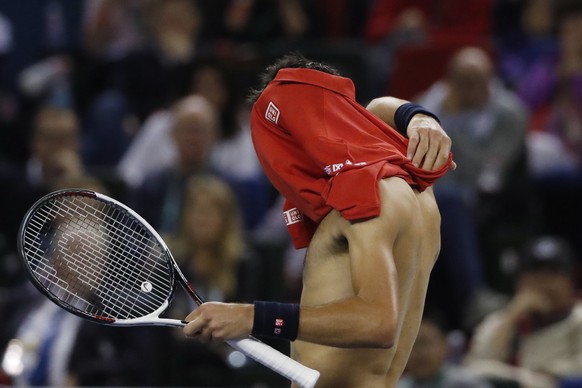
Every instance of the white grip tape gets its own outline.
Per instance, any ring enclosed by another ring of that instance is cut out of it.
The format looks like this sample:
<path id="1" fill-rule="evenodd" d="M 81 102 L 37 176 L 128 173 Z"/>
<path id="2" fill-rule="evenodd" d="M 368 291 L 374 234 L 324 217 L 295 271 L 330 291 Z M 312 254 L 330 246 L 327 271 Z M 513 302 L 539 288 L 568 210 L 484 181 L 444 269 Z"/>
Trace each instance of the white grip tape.
<path id="1" fill-rule="evenodd" d="M 247 355 L 256 361 L 285 377 L 304 388 L 310 388 L 314 387 L 320 375 L 319 371 L 307 367 L 294 360 L 266 344 L 252 338 L 244 338 L 246 339 L 226 341 L 229 345 Z"/>

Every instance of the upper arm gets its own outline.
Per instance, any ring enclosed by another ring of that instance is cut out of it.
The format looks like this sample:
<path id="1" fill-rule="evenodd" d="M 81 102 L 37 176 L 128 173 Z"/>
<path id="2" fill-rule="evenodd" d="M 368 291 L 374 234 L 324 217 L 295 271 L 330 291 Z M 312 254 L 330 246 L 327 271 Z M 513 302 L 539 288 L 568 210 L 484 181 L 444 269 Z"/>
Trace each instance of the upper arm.
<path id="1" fill-rule="evenodd" d="M 395 127 L 394 115 L 398 107 L 403 104 L 408 102 L 394 97 L 380 97 L 372 100 L 365 108 L 390 126 Z"/>
<path id="2" fill-rule="evenodd" d="M 382 203 L 380 216 L 359 222 L 352 222 L 346 227 L 345 234 L 349 245 L 354 293 L 364 301 L 376 304 L 392 318 L 397 317 L 398 283 L 398 275 L 394 257 L 394 248 L 401 232 L 408 227 L 409 217 L 405 214 L 409 208 L 407 201 L 411 193 L 409 186 L 399 178 L 393 178 L 389 184 L 384 180 L 379 182 Z"/>

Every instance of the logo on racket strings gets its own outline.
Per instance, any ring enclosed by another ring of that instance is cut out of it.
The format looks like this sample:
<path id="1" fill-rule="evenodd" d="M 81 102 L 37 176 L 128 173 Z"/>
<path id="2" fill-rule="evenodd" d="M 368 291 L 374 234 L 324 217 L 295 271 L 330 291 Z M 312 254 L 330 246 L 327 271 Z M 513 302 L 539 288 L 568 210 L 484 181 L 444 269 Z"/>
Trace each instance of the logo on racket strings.
<path id="1" fill-rule="evenodd" d="M 144 281 L 141 285 L 141 290 L 144 292 L 148 293 L 152 291 L 153 287 L 153 286 L 150 282 L 146 281 Z"/>

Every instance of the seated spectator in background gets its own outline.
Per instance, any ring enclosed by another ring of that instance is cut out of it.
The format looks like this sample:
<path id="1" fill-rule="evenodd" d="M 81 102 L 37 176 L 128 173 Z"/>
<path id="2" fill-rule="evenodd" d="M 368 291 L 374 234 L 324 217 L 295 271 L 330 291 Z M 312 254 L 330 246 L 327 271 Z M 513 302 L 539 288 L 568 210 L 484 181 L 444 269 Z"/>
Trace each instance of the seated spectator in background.
<path id="1" fill-rule="evenodd" d="M 129 0 L 87 0 L 85 12 L 84 33 L 85 48 L 91 56 L 109 59 L 119 58 L 145 45 L 146 37 L 144 22 L 146 18 L 147 8 L 151 5 L 151 1 Z"/>
<path id="2" fill-rule="evenodd" d="M 250 108 L 241 102 L 230 75 L 220 64 L 213 62 L 202 62 L 192 71 L 190 92 L 205 99 L 216 112 L 216 138 L 211 149 L 206 151 L 210 153 L 208 162 L 214 171 L 225 177 L 233 185 L 243 211 L 244 228 L 251 229 L 259 223 L 270 204 L 267 195 L 268 186 L 255 153 L 250 134 Z M 171 138 L 171 129 L 174 113 L 171 109 L 157 111 L 148 118 L 136 136 L 120 162 L 117 169 L 119 174 L 128 186 L 135 188 L 141 184 L 145 176 L 157 170 L 167 168 L 175 163 L 178 157 L 177 145 Z"/>
<path id="3" fill-rule="evenodd" d="M 222 16 L 223 36 L 237 43 L 262 43 L 277 39 L 281 42 L 298 40 L 308 35 L 315 26 L 315 21 L 311 19 L 311 1 L 299 0 L 250 0 L 246 1 L 226 0 L 222 5 Z"/>
<path id="4" fill-rule="evenodd" d="M 524 146 L 528 116 L 524 107 L 514 93 L 504 87 L 496 77 L 494 65 L 488 54 L 482 49 L 475 47 L 467 47 L 458 51 L 451 60 L 445 79 L 436 83 L 418 99 L 422 104 L 436 112 L 455 143 L 455 158 L 461 162 L 457 170 L 443 181 L 457 183 L 474 192 L 496 192 L 501 190 L 507 178 L 507 174 Z"/>
<path id="5" fill-rule="evenodd" d="M 520 270 L 515 281 L 515 294 L 505 307 L 488 315 L 475 331 L 466 361 L 467 365 L 476 373 L 493 380 L 516 382 L 525 387 L 555 387 L 560 379 L 582 376 L 582 303 L 576 297 L 575 285 L 572 272 L 578 260 L 573 256 L 570 245 L 561 238 L 550 236 L 542 236 L 526 244 L 521 255 Z"/>
<path id="6" fill-rule="evenodd" d="M 555 22 L 555 5 L 559 1 L 549 0 L 522 0 L 518 1 L 497 1 L 495 5 L 494 16 L 495 31 L 493 33 L 495 44 L 499 76 L 510 89 L 514 90 L 535 63 L 540 59 L 555 52 L 557 45 L 554 26 Z"/>
<path id="7" fill-rule="evenodd" d="M 164 166 L 146 175 L 142 183 L 129 191 L 129 201 L 134 209 L 140 214 L 156 229 L 161 233 L 175 233 L 178 227 L 186 181 L 193 176 L 203 174 L 215 174 L 210 162 L 210 156 L 216 144 L 218 133 L 218 119 L 216 109 L 200 96 L 192 95 L 177 102 L 172 110 L 171 116 L 170 139 L 176 148 L 177 156 L 171 165 Z M 152 153 L 164 151 L 159 143 L 160 149 L 151 149 Z"/>
<path id="8" fill-rule="evenodd" d="M 564 0 L 555 4 L 558 45 L 557 50 L 550 53 L 531 65 L 531 70 L 525 74 L 517 88 L 520 97 L 534 113 L 549 103 L 557 88 L 564 84 L 569 82 L 573 92 L 579 89 L 582 65 L 580 63 L 582 54 L 580 48 L 582 44 L 580 37 L 580 22 L 582 11 L 582 4 L 575 0 Z"/>
<path id="9" fill-rule="evenodd" d="M 25 213 L 34 202 L 49 192 L 63 187 L 64 180 L 86 174 L 79 154 L 79 124 L 76 114 L 71 109 L 45 105 L 38 110 L 34 119 L 30 144 L 30 155 L 27 161 L 23 163 L 0 163 L 0 211 L 2 215 L 0 219 L 0 234 L 5 243 L 2 254 L 4 259 L 1 263 L 3 268 L 16 258 L 9 258 L 17 252 L 16 245 L 18 229 Z M 17 279 L 11 271 L 0 271 L 0 278 L 6 277 L 6 282 L 12 282 Z M 13 270 L 19 269 L 19 265 L 15 265 Z"/>
<path id="10" fill-rule="evenodd" d="M 396 51 L 404 46 L 414 45 L 458 47 L 469 44 L 482 44 L 487 40 L 492 29 L 492 19 L 493 0 L 474 0 L 464 1 L 462 8 L 456 0 L 379 0 L 371 4 L 364 33 L 364 37 L 370 48 L 366 54 L 369 72 L 369 86 L 372 98 L 386 93 L 392 69 Z"/>
<path id="11" fill-rule="evenodd" d="M 250 251 L 245 239 L 240 208 L 235 194 L 227 182 L 216 176 L 207 175 L 191 177 L 185 186 L 184 202 L 179 231 L 172 240 L 175 246 L 172 250 L 186 273 L 203 299 L 217 301 L 252 301 L 256 298 L 257 282 L 253 277 L 257 274 Z M 189 306 L 184 312 L 189 313 L 194 306 Z"/>
<path id="12" fill-rule="evenodd" d="M 446 326 L 438 315 L 425 312 L 420 326 L 419 331 L 403 376 L 398 383 L 397 388 L 435 388 L 439 387 L 454 388 L 485 388 L 492 387 L 489 383 L 473 374 L 470 370 L 460 365 L 455 365 L 448 361 L 449 350 Z"/>
<path id="13" fill-rule="evenodd" d="M 493 0 L 473 0 L 464 2 L 461 8 L 456 1 L 448 0 L 379 0 L 371 8 L 365 37 L 371 42 L 377 41 L 390 35 L 394 35 L 404 31 L 418 31 L 429 41 L 442 41 L 459 39 L 459 34 L 463 34 L 461 39 L 474 38 L 476 42 L 487 36 L 491 30 L 491 13 L 493 4 Z"/>
<path id="14" fill-rule="evenodd" d="M 147 38 L 143 47 L 138 46 L 123 57 L 113 62 L 109 71 L 109 79 L 115 89 L 120 90 L 131 103 L 131 109 L 141 122 L 158 109 L 163 109 L 181 97 L 187 94 L 188 90 L 192 63 L 207 51 L 206 42 L 200 39 L 202 16 L 196 2 L 189 0 L 151 0 L 146 7 L 144 24 Z"/>
<path id="15" fill-rule="evenodd" d="M 20 224 L 27 210 L 41 197 L 51 191 L 68 187 L 103 188 L 100 184 L 86 173 L 79 156 L 79 134 L 78 121 L 74 112 L 69 109 L 45 105 L 40 108 L 33 121 L 32 136 L 30 143 L 30 156 L 25 164 L 0 164 L 0 210 L 2 214 L 0 218 L 0 314 L 3 318 L 0 324 L 0 352 L 4 352 L 5 346 L 10 338 L 16 335 L 19 326 L 25 318 L 41 305 L 40 295 L 24 277 L 24 271 L 17 257 L 17 235 Z M 34 324 L 34 328 L 26 336 L 42 335 L 35 331 L 46 324 L 40 319 L 41 324 Z M 50 382 L 60 386 L 63 380 L 59 380 L 44 380 L 45 385 Z M 74 324 L 71 318 L 65 319 Z"/>
<path id="16" fill-rule="evenodd" d="M 445 78 L 437 82 L 418 99 L 419 103 L 437 114 L 454 144 L 454 152 L 458 167 L 454 174 L 448 174 L 435 185 L 435 194 L 442 213 L 442 245 L 440 257 L 435 268 L 435 294 L 442 289 L 448 289 L 453 299 L 446 298 L 442 308 L 450 312 L 456 322 L 470 318 L 465 317 L 469 305 L 475 305 L 481 292 L 488 287 L 482 254 L 482 246 L 479 240 L 480 226 L 477 222 L 477 211 L 482 211 L 481 195 L 496 195 L 505 192 L 514 178 L 512 174 L 524 152 L 528 116 L 519 99 L 496 79 L 492 61 L 484 50 L 474 47 L 465 47 L 452 57 Z M 442 287 L 436 287 L 442 281 Z"/>
<path id="17" fill-rule="evenodd" d="M 582 2 L 573 0 L 562 0 L 556 4 L 559 49 L 555 54 L 545 56 L 532 65 L 531 71 L 526 74 L 518 91 L 521 97 L 531 110 L 533 118 L 528 131 L 528 150 L 531 176 L 541 209 L 540 221 L 544 228 L 542 232 L 562 235 L 572 244 L 577 254 L 582 254 L 582 241 L 580 237 L 582 230 L 582 207 L 578 206 L 582 191 Z"/>
<path id="18" fill-rule="evenodd" d="M 185 52 L 184 57 L 188 57 L 196 45 L 188 40 L 197 36 L 193 33 L 195 22 L 186 23 L 182 20 L 196 20 L 192 2 L 149 0 L 87 0 L 85 3 L 83 33 L 84 50 L 75 57 L 74 86 L 78 112 L 83 112 L 82 152 L 84 161 L 100 176 L 116 183 L 119 178 L 115 174 L 115 168 L 131 143 L 142 121 L 150 113 L 170 102 L 184 82 L 183 74 L 185 65 L 165 57 L 169 44 L 160 44 L 165 29 L 168 35 L 178 35 L 175 45 Z M 189 63 L 189 57 L 183 61 Z"/>
<path id="19" fill-rule="evenodd" d="M 155 385 L 159 382 L 157 369 L 153 367 L 157 344 L 155 334 L 156 329 L 144 327 L 127 329 L 115 328 L 91 323 L 62 309 L 33 288 L 32 284 L 27 282 L 27 286 L 7 291 L 7 305 L 3 306 L 8 314 L 3 317 L 2 335 L 11 338 L 6 344 L 0 343 L 0 364 L 15 386 L 48 386 Z M 96 179 L 81 175 L 65 177 L 61 182 L 63 186 L 84 188 L 107 193 L 107 189 Z M 73 244 L 65 249 L 75 249 Z"/>
<path id="20" fill-rule="evenodd" d="M 572 1 L 569 7 L 558 8 L 558 27 L 559 51 L 546 56 L 535 63 L 530 72 L 525 75 L 519 91 L 521 97 L 532 111 L 535 118 L 530 128 L 530 142 L 532 157 L 532 172 L 534 176 L 563 175 L 563 179 L 572 179 L 582 183 L 582 4 Z"/>
<path id="21" fill-rule="evenodd" d="M 180 227 L 176 234 L 168 236 L 167 240 L 186 277 L 195 287 L 198 293 L 204 300 L 226 302 L 251 302 L 257 299 L 260 287 L 258 261 L 245 239 L 241 215 L 237 198 L 227 182 L 215 176 L 197 176 L 189 179 L 186 185 Z M 169 351 L 171 369 L 169 385 L 182 386 L 228 386 L 240 384 L 244 370 L 236 371 L 230 367 L 227 357 L 232 350 L 226 343 L 194 344 L 185 338 L 180 330 L 174 330 L 172 337 L 173 345 Z M 196 307 L 195 303 L 186 293 L 178 292 L 168 313 L 173 318 L 180 319 Z"/>
<path id="22" fill-rule="evenodd" d="M 250 137 L 248 112 L 251 108 L 242 107 L 235 90 L 235 86 L 229 74 L 221 65 L 211 62 L 202 62 L 192 70 L 189 94 L 198 95 L 206 99 L 217 112 L 218 125 L 217 144 L 213 150 L 212 163 L 220 170 L 225 172 L 232 171 L 234 175 L 246 177 L 251 176 L 255 178 L 262 173 Z M 133 143 L 125 154 L 118 167 L 119 172 L 129 186 L 137 186 L 146 174 L 154 170 L 173 164 L 177 156 L 176 144 L 170 140 L 171 115 L 171 109 L 162 109 L 150 115 L 134 139 Z"/>
<path id="23" fill-rule="evenodd" d="M 264 176 L 254 149 L 250 133 L 250 106 L 241 101 L 240 94 L 234 81 L 232 72 L 227 71 L 224 66 L 218 63 L 207 62 L 202 64 L 195 69 L 192 75 L 191 93 L 203 96 L 219 111 L 220 121 L 220 135 L 212 156 L 212 163 L 221 172 L 235 176 L 239 179 L 250 180 L 259 180 Z"/>

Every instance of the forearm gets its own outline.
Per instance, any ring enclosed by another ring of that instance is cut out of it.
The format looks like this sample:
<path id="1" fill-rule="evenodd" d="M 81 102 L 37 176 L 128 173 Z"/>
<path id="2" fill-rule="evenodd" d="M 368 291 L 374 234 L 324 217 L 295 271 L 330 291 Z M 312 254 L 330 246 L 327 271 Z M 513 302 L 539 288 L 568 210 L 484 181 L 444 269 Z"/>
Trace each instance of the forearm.
<path id="1" fill-rule="evenodd" d="M 381 97 L 374 99 L 365 108 L 392 127 L 396 126 L 395 125 L 394 118 L 396 110 L 402 105 L 409 102 L 405 100 L 387 96 L 385 97 Z"/>
<path id="2" fill-rule="evenodd" d="M 328 304 L 316 306 L 301 306 L 299 330 L 297 339 L 328 346 L 353 348 L 360 347 L 389 348 L 393 345 L 395 328 L 393 322 L 397 320 L 386 319 L 389 314 L 379 314 L 377 305 L 367 302 L 356 296 Z M 394 310 L 389 312 L 395 318 L 398 311 Z"/>

